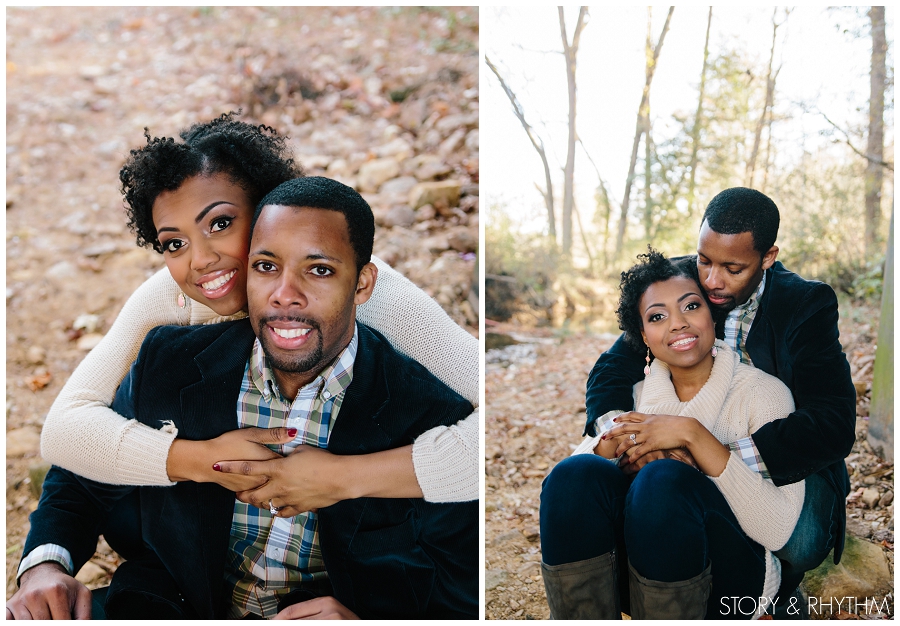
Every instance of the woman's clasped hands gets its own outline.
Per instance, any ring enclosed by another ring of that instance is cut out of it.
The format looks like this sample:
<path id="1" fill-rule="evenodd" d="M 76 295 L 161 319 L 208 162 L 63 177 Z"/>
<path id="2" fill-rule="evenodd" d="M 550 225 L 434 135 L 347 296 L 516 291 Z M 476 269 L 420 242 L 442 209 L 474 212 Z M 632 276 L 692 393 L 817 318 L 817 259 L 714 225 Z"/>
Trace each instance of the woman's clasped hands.
<path id="1" fill-rule="evenodd" d="M 688 442 L 692 428 L 691 422 L 696 423 L 696 419 L 670 415 L 650 415 L 633 411 L 621 414 L 613 420 L 617 425 L 602 436 L 603 440 L 615 440 L 618 444 L 614 454 L 616 458 L 622 457 L 619 464 L 625 474 L 635 474 L 650 462 L 665 458 L 677 460 L 697 468 L 697 464 L 688 450 Z"/>

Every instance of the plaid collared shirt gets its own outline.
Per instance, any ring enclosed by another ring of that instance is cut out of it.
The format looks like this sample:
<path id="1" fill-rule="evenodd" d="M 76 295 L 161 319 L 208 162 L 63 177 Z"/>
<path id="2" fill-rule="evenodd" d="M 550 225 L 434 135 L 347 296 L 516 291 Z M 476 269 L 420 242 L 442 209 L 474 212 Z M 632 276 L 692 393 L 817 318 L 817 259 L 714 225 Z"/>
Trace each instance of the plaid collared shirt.
<path id="1" fill-rule="evenodd" d="M 766 283 L 766 272 L 764 271 L 759 286 L 746 302 L 729 312 L 724 324 L 724 340 L 739 356 L 742 363 L 753 365 L 746 347 L 746 340 L 756 316 Z M 735 452 L 750 468 L 759 473 L 768 480 L 770 475 L 751 437 L 748 437 L 726 445 L 730 451 Z"/>
<path id="2" fill-rule="evenodd" d="M 746 348 L 746 339 L 756 315 L 766 284 L 766 272 L 764 271 L 759 286 L 746 302 L 729 312 L 724 323 L 724 340 L 740 357 L 742 363 L 753 365 Z"/>
<path id="3" fill-rule="evenodd" d="M 250 613 L 271 619 L 276 613 L 279 598 L 292 590 L 300 582 L 327 577 L 318 542 L 317 514 L 309 512 L 290 518 L 273 518 L 269 511 L 236 500 L 225 577 L 232 591 L 232 617 L 243 617 Z M 301 444 L 327 449 L 328 439 L 346 390 L 351 383 L 358 342 L 356 327 L 351 342 L 339 356 L 332 367 L 326 369 L 313 381 L 299 390 L 293 402 L 281 396 L 258 339 L 254 344 L 242 384 L 237 406 L 238 427 L 293 427 L 299 430 L 297 437 L 288 444 L 268 446 L 278 453 L 287 454 Z"/>

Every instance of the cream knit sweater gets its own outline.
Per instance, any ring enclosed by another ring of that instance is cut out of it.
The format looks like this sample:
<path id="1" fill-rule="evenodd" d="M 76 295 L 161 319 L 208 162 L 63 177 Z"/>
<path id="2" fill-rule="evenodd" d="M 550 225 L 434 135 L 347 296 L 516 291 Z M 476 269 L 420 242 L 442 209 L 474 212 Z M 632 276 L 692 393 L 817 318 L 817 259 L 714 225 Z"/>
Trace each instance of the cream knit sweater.
<path id="1" fill-rule="evenodd" d="M 46 460 L 88 478 L 105 483 L 135 485 L 171 485 L 166 470 L 167 453 L 177 433 L 172 427 L 157 430 L 133 420 L 127 420 L 110 409 L 117 387 L 130 368 L 148 331 L 157 326 L 213 323 L 246 316 L 218 317 L 210 308 L 186 298 L 185 309 L 177 305 L 181 291 L 165 267 L 140 286 L 128 300 L 107 334 L 73 372 L 49 411 L 41 435 L 41 454 Z M 375 256 L 371 258 L 380 271 L 371 300 L 357 308 L 357 319 L 381 332 L 397 350 L 421 363 L 443 382 L 477 407 L 479 388 L 479 342 L 449 318 L 439 305 L 412 283 Z M 418 436 L 413 447 L 413 461 L 417 479 L 427 501 L 452 502 L 478 499 L 479 416 L 477 411 L 451 427 L 436 427 Z"/>
<path id="2" fill-rule="evenodd" d="M 693 399 L 681 403 L 675 391 L 668 366 L 659 360 L 653 361 L 650 374 L 634 386 L 635 410 L 643 413 L 691 416 L 696 418 L 722 443 L 732 442 L 750 435 L 766 423 L 785 417 L 794 410 L 794 403 L 789 389 L 778 379 L 740 361 L 739 356 L 721 341 L 717 340 L 718 354 L 708 381 Z M 719 477 L 710 477 L 722 493 L 746 534 L 766 549 L 766 576 L 761 596 L 773 599 L 780 583 L 780 563 L 771 552 L 782 548 L 791 535 L 801 512 L 805 491 L 805 481 L 779 487 L 748 467 L 737 453 L 732 452 L 725 469 Z M 592 453 L 602 432 L 596 437 L 584 440 L 572 454 Z"/>

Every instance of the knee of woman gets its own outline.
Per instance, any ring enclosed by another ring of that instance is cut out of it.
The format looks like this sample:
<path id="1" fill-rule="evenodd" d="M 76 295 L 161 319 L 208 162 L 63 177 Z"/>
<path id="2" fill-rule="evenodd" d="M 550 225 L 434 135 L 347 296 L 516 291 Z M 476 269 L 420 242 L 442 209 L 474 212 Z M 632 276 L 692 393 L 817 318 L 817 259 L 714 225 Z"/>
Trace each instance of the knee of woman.
<path id="1" fill-rule="evenodd" d="M 543 481 L 542 486 L 542 492 L 565 490 L 575 488 L 581 492 L 590 485 L 616 484 L 625 480 L 621 470 L 610 460 L 591 454 L 584 454 L 566 458 L 555 466 Z"/>
<path id="2" fill-rule="evenodd" d="M 694 491 L 697 478 L 706 478 L 691 467 L 679 461 L 668 459 L 661 459 L 649 463 L 638 472 L 628 492 L 626 503 L 626 516 L 630 514 L 648 520 L 654 519 L 664 524 L 667 517 L 673 510 L 685 506 L 689 500 L 688 496 Z"/>

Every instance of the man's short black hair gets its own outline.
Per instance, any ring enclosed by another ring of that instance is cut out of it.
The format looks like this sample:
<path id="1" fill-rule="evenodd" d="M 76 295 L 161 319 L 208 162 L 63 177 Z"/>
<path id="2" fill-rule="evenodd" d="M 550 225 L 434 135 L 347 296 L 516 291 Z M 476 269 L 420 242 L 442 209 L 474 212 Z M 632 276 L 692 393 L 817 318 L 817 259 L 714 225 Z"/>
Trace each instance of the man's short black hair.
<path id="1" fill-rule="evenodd" d="M 175 191 L 189 178 L 199 175 L 225 174 L 246 192 L 251 207 L 255 206 L 263 196 L 283 182 L 303 175 L 302 169 L 294 160 L 284 138 L 272 128 L 264 125 L 257 126 L 234 120 L 235 113 L 228 113 L 208 122 L 193 125 L 180 133 L 182 143 L 167 137 L 152 137 L 145 127 L 146 145 L 132 151 L 120 171 L 121 190 L 124 196 L 129 228 L 135 233 L 139 246 L 151 246 L 158 252 L 162 252 L 152 217 L 153 204 L 162 191 Z"/>
<path id="2" fill-rule="evenodd" d="M 275 205 L 301 208 L 306 207 L 337 211 L 343 214 L 347 222 L 349 238 L 353 248 L 358 274 L 371 259 L 374 240 L 375 226 L 373 212 L 368 204 L 356 190 L 335 180 L 323 177 L 303 177 L 283 183 L 264 197 L 256 207 L 251 225 L 251 237 L 263 208 L 268 205 Z"/>
<path id="3" fill-rule="evenodd" d="M 723 190 L 711 200 L 704 213 L 703 220 L 708 222 L 710 228 L 718 234 L 737 234 L 750 231 L 752 233 L 755 250 L 763 255 L 773 246 L 776 240 L 780 219 L 778 208 L 771 199 L 759 191 L 742 187 L 737 187 Z"/>
<path id="4" fill-rule="evenodd" d="M 667 258 L 661 253 L 648 246 L 648 253 L 638 255 L 639 263 L 621 273 L 619 306 L 616 313 L 620 329 L 624 331 L 626 341 L 636 349 L 643 350 L 645 346 L 641 333 L 643 327 L 642 318 L 639 307 L 641 297 L 652 284 L 680 276 L 688 278 L 697 283 L 701 295 L 706 299 L 705 291 L 700 287 L 695 257 L 682 257 L 674 261 Z"/>

